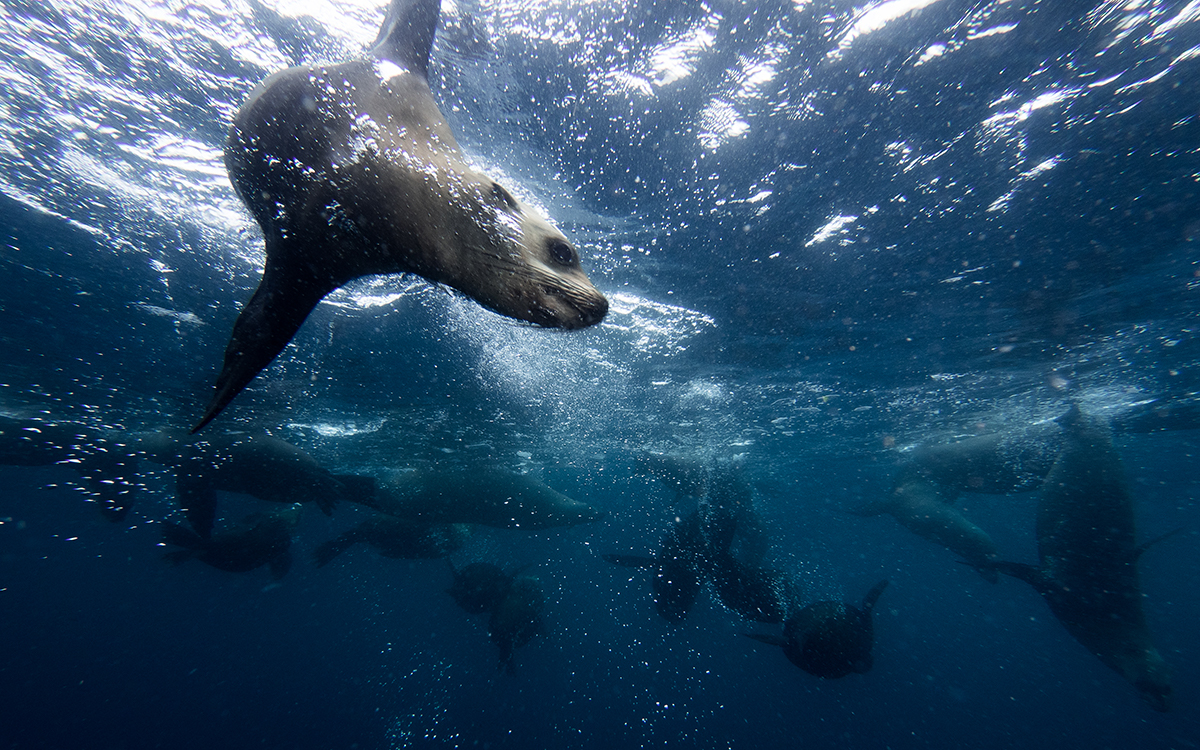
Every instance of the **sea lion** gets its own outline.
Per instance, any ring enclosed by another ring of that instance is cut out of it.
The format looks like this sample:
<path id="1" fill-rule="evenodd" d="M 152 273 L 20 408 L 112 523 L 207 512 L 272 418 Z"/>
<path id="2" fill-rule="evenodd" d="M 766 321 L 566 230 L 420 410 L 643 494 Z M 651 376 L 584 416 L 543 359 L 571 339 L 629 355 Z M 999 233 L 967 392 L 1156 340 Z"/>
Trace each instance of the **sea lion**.
<path id="1" fill-rule="evenodd" d="M 254 514 L 244 524 L 229 531 L 221 532 L 206 539 L 187 527 L 169 522 L 163 523 L 163 541 L 185 549 L 166 553 L 164 559 L 177 565 L 189 559 L 195 558 L 213 567 L 230 572 L 247 572 L 268 564 L 276 581 L 286 575 L 291 565 L 290 544 L 300 516 L 301 506 L 297 504 L 287 509 L 270 514 Z"/>
<path id="2" fill-rule="evenodd" d="M 1037 512 L 1038 566 L 1004 561 L 994 564 L 999 571 L 1030 583 L 1045 600 L 1055 616 L 1078 642 L 1135 686 L 1144 700 L 1157 711 L 1168 711 L 1171 697 L 1170 669 L 1154 644 L 1144 616 L 1137 564 L 1141 553 L 1156 540 L 1140 546 L 1136 545 L 1133 503 L 1107 423 L 1073 408 L 1062 420 L 1066 435 L 1065 447 L 1045 481 Z"/>
<path id="3" fill-rule="evenodd" d="M 842 602 L 822 601 L 808 605 L 785 620 L 783 638 L 764 634 L 745 634 L 750 638 L 773 645 L 781 646 L 789 661 L 805 671 L 822 678 L 837 679 L 853 672 L 864 673 L 872 668 L 873 626 L 872 611 L 876 601 L 888 584 L 888 580 L 881 580 L 869 591 L 858 608 Z"/>
<path id="4" fill-rule="evenodd" d="M 504 598 L 514 577 L 495 564 L 477 562 L 468 564 L 460 570 L 454 570 L 452 565 L 453 582 L 447 592 L 463 610 L 471 614 L 482 614 L 492 611 Z"/>
<path id="5" fill-rule="evenodd" d="M 443 557 L 461 548 L 465 543 L 470 532 L 466 526 L 461 524 L 434 524 L 408 521 L 380 514 L 366 520 L 335 538 L 320 545 L 314 550 L 314 559 L 318 567 L 322 567 L 353 545 L 365 542 L 384 557 L 396 559 L 429 559 Z"/>
<path id="6" fill-rule="evenodd" d="M 73 467 L 83 481 L 79 487 L 90 501 L 96 502 L 103 516 L 113 522 L 123 520 L 131 508 L 141 484 L 137 477 L 138 466 L 134 450 L 120 440 L 106 439 L 99 431 L 70 423 L 0 416 L 0 464 L 19 466 L 67 465 Z"/>
<path id="7" fill-rule="evenodd" d="M 353 499 L 383 513 L 410 520 L 434 523 L 471 523 L 503 528 L 540 529 L 590 522 L 603 518 L 606 514 L 549 487 L 531 475 L 515 473 L 499 467 L 478 466 L 467 468 L 439 468 L 400 472 L 392 480 L 381 483 L 373 497 L 361 497 Z"/>
<path id="8" fill-rule="evenodd" d="M 996 582 L 996 574 L 990 563 L 996 560 L 997 548 L 990 536 L 952 505 L 961 493 L 1006 494 L 1037 490 L 1062 447 L 1061 429 L 1053 420 L 1037 423 L 1021 429 L 971 437 L 948 443 L 922 445 L 916 448 L 897 474 L 890 497 L 851 512 L 862 517 L 887 513 L 915 533 L 960 555 L 989 581 Z"/>
<path id="9" fill-rule="evenodd" d="M 499 668 L 511 674 L 515 671 L 513 655 L 515 649 L 528 643 L 542 628 L 541 614 L 544 607 L 545 599 L 541 584 L 536 578 L 520 574 L 510 584 L 503 598 L 491 612 L 488 627 L 489 636 L 499 651 Z"/>
<path id="10" fill-rule="evenodd" d="M 902 525 L 923 538 L 943 546 L 962 557 L 967 563 L 973 566 L 990 582 L 996 582 L 997 576 L 991 565 L 996 561 L 998 551 L 994 542 L 988 534 L 965 517 L 958 509 L 954 508 L 941 487 L 932 481 L 917 477 L 895 487 L 887 500 L 853 512 L 857 515 L 868 516 L 883 513 L 891 515 Z"/>
<path id="11" fill-rule="evenodd" d="M 151 461 L 175 467 L 177 499 L 193 529 L 203 538 L 211 535 L 216 516 L 216 491 L 247 494 L 262 500 L 281 503 L 313 502 L 328 516 L 337 502 L 344 499 L 362 500 L 373 492 L 374 479 L 370 477 L 332 474 L 305 451 L 279 438 L 265 434 L 230 433 L 183 441 L 168 433 L 151 433 L 141 437 L 138 444 Z"/>
<path id="12" fill-rule="evenodd" d="M 266 260 L 262 282 L 235 322 L 213 397 L 193 433 L 204 427 L 286 346 L 315 305 L 328 293 L 357 277 L 374 274 L 412 273 L 459 291 L 500 314 L 542 326 L 575 329 L 597 324 L 607 313 L 608 303 L 580 268 L 578 251 L 560 231 L 490 178 L 468 166 L 426 82 L 430 51 L 439 17 L 439 0 L 392 0 L 376 42 L 362 58 L 334 66 L 294 67 L 271 75 L 248 98 L 235 117 L 225 147 L 225 163 L 235 190 L 259 223 L 265 238 Z"/>
<path id="13" fill-rule="evenodd" d="M 657 554 L 653 557 L 612 554 L 603 554 L 602 559 L 619 566 L 653 569 L 655 573 L 652 583 L 653 599 L 656 610 L 661 617 L 671 623 L 681 622 L 694 604 L 703 585 L 706 565 L 703 560 L 706 547 L 701 531 L 698 513 L 694 512 L 675 522 L 664 536 Z"/>

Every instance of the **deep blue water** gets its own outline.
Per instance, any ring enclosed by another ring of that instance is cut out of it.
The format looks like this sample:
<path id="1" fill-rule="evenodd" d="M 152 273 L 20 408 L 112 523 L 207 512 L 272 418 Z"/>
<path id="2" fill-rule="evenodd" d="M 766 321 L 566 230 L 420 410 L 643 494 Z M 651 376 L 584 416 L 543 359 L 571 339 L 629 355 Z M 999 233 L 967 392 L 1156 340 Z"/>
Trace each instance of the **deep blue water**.
<path id="1" fill-rule="evenodd" d="M 1119 418 L 1146 401 L 1185 398 L 1197 390 L 1200 275 L 1200 7 L 1194 2 L 776 2 L 519 3 L 485 0 L 446 5 L 430 72 L 435 93 L 468 156 L 551 217 L 580 247 L 586 271 L 614 304 L 604 325 L 569 333 L 522 327 L 413 278 L 362 279 L 318 307 L 285 353 L 213 426 L 267 431 L 304 448 L 333 471 L 377 474 L 446 457 L 516 464 L 611 515 L 602 522 L 542 532 L 479 529 L 453 561 L 530 565 L 547 590 L 546 628 L 517 654 L 515 675 L 499 672 L 483 618 L 465 615 L 446 594 L 447 562 L 386 560 L 364 546 L 317 570 L 309 552 L 363 516 L 351 507 L 303 516 L 292 571 L 276 586 L 264 569 L 242 574 L 161 561 L 159 521 L 176 515 L 170 471 L 147 463 L 137 504 L 124 523 L 108 523 L 78 490 L 70 467 L 0 466 L 0 747 L 735 747 L 1193 748 L 1200 744 L 1198 494 L 1195 425 L 1116 434 L 1143 539 L 1183 528 L 1140 560 L 1147 617 L 1159 649 L 1174 668 L 1175 709 L 1161 715 L 1069 636 L 1030 587 L 1007 578 L 994 586 L 888 517 L 859 518 L 844 511 L 884 495 L 908 447 L 1024 425 L 1061 414 L 1072 400 Z M 0 1 L 0 268 L 0 414 L 68 421 L 119 434 L 190 426 L 207 400 L 234 317 L 259 280 L 262 236 L 230 188 L 219 156 L 229 119 L 261 78 L 292 63 L 349 59 L 374 39 L 384 3 L 94 3 Z M 634 455 L 645 449 L 706 457 L 742 454 L 778 563 L 801 576 L 807 597 L 857 599 L 879 578 L 892 581 L 876 609 L 873 670 L 823 682 L 740 634 L 752 628 L 704 592 L 682 626 L 669 626 L 653 611 L 647 574 L 608 565 L 601 553 L 649 554 L 675 514 L 671 492 L 635 470 Z M 1010 559 L 1035 561 L 1035 494 L 962 497 L 958 503 Z M 263 509 L 257 500 L 227 495 L 220 506 L 228 519 Z"/>

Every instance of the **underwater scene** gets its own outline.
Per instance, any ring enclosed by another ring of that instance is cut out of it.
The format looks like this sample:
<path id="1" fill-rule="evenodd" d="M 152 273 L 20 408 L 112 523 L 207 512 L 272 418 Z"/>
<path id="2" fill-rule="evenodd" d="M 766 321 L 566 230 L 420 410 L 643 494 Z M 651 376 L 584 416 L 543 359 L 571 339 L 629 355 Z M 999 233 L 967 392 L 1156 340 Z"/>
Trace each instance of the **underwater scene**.
<path id="1" fill-rule="evenodd" d="M 893 748 L 1200 748 L 1200 462 L 1200 0 L 772 0 L 0 0 L 0 691 L 0 748 Z"/>

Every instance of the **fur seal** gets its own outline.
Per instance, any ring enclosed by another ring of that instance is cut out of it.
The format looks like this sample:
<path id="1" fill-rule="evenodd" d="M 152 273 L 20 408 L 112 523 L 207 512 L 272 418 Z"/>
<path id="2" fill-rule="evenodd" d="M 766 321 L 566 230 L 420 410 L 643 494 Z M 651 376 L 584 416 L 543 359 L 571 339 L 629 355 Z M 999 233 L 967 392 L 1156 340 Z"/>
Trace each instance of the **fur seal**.
<path id="1" fill-rule="evenodd" d="M 1170 669 L 1152 641 L 1143 610 L 1137 563 L 1143 551 L 1163 536 L 1140 546 L 1136 545 L 1133 504 L 1107 424 L 1074 408 L 1061 419 L 1066 433 L 1065 447 L 1045 480 L 1037 512 L 1038 566 L 1003 561 L 994 565 L 1001 572 L 1028 582 L 1044 598 L 1054 615 L 1077 641 L 1136 687 L 1144 700 L 1157 711 L 1168 711 L 1171 697 Z"/>
<path id="2" fill-rule="evenodd" d="M 865 516 L 887 513 L 915 534 L 949 549 L 975 568 L 990 582 L 996 582 L 997 576 L 991 565 L 996 561 L 998 550 L 990 536 L 953 507 L 944 490 L 934 482 L 917 477 L 897 485 L 888 499 L 853 513 Z"/>
<path id="3" fill-rule="evenodd" d="M 0 464 L 22 466 L 71 465 L 82 479 L 81 488 L 90 501 L 96 502 L 106 520 L 116 522 L 123 520 L 130 510 L 141 485 L 136 477 L 138 466 L 134 452 L 122 442 L 103 438 L 98 431 L 75 424 L 0 416 Z"/>
<path id="4" fill-rule="evenodd" d="M 872 611 L 876 601 L 888 584 L 888 580 L 881 580 L 869 591 L 858 608 L 841 602 L 823 601 L 810 604 L 788 618 L 784 625 L 783 637 L 760 634 L 745 634 L 750 638 L 782 647 L 787 658 L 798 667 L 818 677 L 832 679 L 843 677 L 853 672 L 864 673 L 872 668 L 873 626 Z"/>
<path id="5" fill-rule="evenodd" d="M 698 513 L 694 512 L 675 522 L 664 536 L 659 549 L 655 557 L 609 554 L 602 555 L 603 559 L 618 566 L 654 569 L 655 573 L 652 583 L 653 599 L 656 610 L 661 617 L 671 623 L 679 623 L 684 619 L 696 600 L 703 585 L 705 568 L 704 558 L 706 547 L 700 525 Z"/>
<path id="6" fill-rule="evenodd" d="M 412 273 L 456 290 L 503 315 L 542 326 L 575 329 L 597 324 L 607 313 L 608 303 L 580 268 L 578 251 L 559 230 L 489 177 L 468 166 L 426 82 L 430 52 L 440 14 L 439 0 L 392 0 L 376 42 L 362 58 L 338 65 L 290 68 L 268 77 L 248 98 L 235 117 L 225 147 L 225 163 L 235 190 L 259 223 L 265 238 L 266 262 L 261 283 L 236 320 L 212 399 L 193 433 L 203 428 L 280 353 L 322 297 L 353 279 L 370 274 Z"/>
<path id="7" fill-rule="evenodd" d="M 515 575 L 507 573 L 501 568 L 493 564 L 476 562 L 468 564 L 460 570 L 454 570 L 452 565 L 453 582 L 447 592 L 463 610 L 471 614 L 481 614 L 490 612 L 503 600 Z"/>
<path id="8" fill-rule="evenodd" d="M 298 502 L 314 502 L 328 516 L 339 500 L 352 498 L 359 500 L 375 491 L 372 477 L 332 474 L 305 451 L 279 438 L 265 434 L 224 434 L 189 440 L 180 440 L 168 433 L 153 433 L 141 437 L 139 444 L 143 452 L 151 461 L 175 467 L 177 499 L 193 529 L 203 538 L 210 536 L 216 519 L 216 491 L 247 494 L 262 500 L 287 504 Z"/>
<path id="9" fill-rule="evenodd" d="M 545 598 L 541 584 L 536 578 L 519 574 L 510 584 L 504 596 L 491 612 L 488 625 L 489 637 L 499 650 L 499 668 L 512 675 L 515 670 L 513 655 L 515 649 L 528 643 L 542 628 L 541 614 L 544 607 Z"/>
<path id="10" fill-rule="evenodd" d="M 247 572 L 268 564 L 276 581 L 286 575 L 291 565 L 290 548 L 293 534 L 300 518 L 301 505 L 297 504 L 287 509 L 270 514 L 256 514 L 248 518 L 245 524 L 231 530 L 218 533 L 207 539 L 186 527 L 169 522 L 163 523 L 163 541 L 184 548 L 163 555 L 167 561 L 177 565 L 189 559 L 195 558 L 213 567 L 230 572 Z"/>
<path id="11" fill-rule="evenodd" d="M 335 538 L 320 545 L 314 550 L 314 559 L 318 567 L 322 567 L 355 544 L 366 543 L 384 557 L 395 559 L 429 559 L 443 557 L 463 547 L 470 533 L 467 526 L 460 524 L 432 524 L 408 521 L 380 514 L 366 520 Z"/>
<path id="12" fill-rule="evenodd" d="M 572 525 L 599 520 L 606 514 L 549 487 L 529 474 L 519 474 L 497 467 L 480 466 L 468 468 L 434 469 L 401 472 L 393 480 L 381 483 L 374 496 L 353 499 L 379 511 L 399 518 L 432 523 L 471 523 L 503 528 L 540 529 Z"/>

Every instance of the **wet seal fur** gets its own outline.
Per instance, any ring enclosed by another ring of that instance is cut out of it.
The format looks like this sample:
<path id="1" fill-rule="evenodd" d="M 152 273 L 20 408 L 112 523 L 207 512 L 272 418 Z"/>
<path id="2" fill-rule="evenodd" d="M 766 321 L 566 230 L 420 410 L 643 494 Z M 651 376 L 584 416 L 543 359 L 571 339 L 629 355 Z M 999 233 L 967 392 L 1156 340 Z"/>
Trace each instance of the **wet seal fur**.
<path id="1" fill-rule="evenodd" d="M 1143 610 L 1137 563 L 1144 550 L 1164 537 L 1136 545 L 1133 504 L 1107 424 L 1074 408 L 1060 420 L 1066 433 L 1065 447 L 1045 480 L 1037 514 L 1039 566 L 1002 561 L 993 565 L 1001 572 L 1028 582 L 1044 598 L 1055 616 L 1078 642 L 1136 687 L 1144 700 L 1156 711 L 1169 711 L 1171 696 L 1170 669 L 1152 641 Z"/>
<path id="2" fill-rule="evenodd" d="M 267 248 L 263 280 L 235 323 L 213 397 L 193 433 L 204 427 L 281 352 L 323 296 L 359 276 L 409 272 L 459 291 L 500 314 L 542 326 L 575 329 L 600 322 L 609 305 L 580 268 L 578 252 L 560 231 L 490 178 L 468 166 L 426 82 L 430 52 L 440 13 L 438 0 L 393 0 L 376 42 L 363 58 L 338 65 L 290 68 L 270 76 L 249 97 L 236 116 L 224 150 L 226 166 L 235 189 L 262 228 Z"/>

